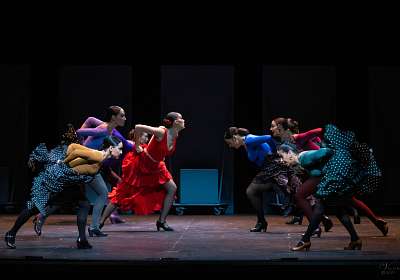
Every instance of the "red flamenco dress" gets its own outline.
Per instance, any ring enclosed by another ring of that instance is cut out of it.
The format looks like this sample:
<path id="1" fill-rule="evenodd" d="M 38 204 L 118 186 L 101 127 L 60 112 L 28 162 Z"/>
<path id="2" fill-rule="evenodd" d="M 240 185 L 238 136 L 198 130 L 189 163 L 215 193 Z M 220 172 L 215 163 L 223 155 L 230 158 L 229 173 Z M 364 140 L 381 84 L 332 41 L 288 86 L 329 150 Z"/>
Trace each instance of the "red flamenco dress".
<path id="1" fill-rule="evenodd" d="M 135 214 L 146 215 L 161 210 L 166 193 L 162 185 L 172 179 L 172 176 L 166 167 L 164 160 L 166 156 L 172 155 L 175 150 L 176 144 L 176 138 L 174 141 L 172 150 L 168 150 L 167 143 L 167 128 L 160 143 L 153 135 L 148 145 L 142 145 L 144 151 L 138 154 L 135 149 L 126 154 L 122 164 L 122 181 L 116 185 L 109 194 L 110 203 L 117 204 L 123 211 L 132 210 Z"/>

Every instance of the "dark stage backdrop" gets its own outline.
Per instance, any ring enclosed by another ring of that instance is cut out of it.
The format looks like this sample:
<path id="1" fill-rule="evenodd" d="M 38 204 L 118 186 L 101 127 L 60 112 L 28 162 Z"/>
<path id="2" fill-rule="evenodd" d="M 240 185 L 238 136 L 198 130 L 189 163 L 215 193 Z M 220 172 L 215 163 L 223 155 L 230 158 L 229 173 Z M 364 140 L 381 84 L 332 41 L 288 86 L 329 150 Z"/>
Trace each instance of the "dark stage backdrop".
<path id="1" fill-rule="evenodd" d="M 268 133 L 272 119 L 276 117 L 291 117 L 298 120 L 300 131 L 306 131 L 318 127 L 335 120 L 336 106 L 336 74 L 335 67 L 323 66 L 263 66 L 263 79 L 262 90 L 263 106 L 262 110 L 263 116 L 263 124 Z"/>
<path id="2" fill-rule="evenodd" d="M 62 130 L 69 121 L 78 129 L 88 116 L 93 116 L 104 120 L 105 109 L 109 106 L 114 105 L 120 106 L 125 109 L 127 120 L 124 128 L 117 128 L 125 137 L 132 126 L 132 83 L 132 67 L 125 65 L 96 65 L 86 66 L 73 65 L 69 66 L 64 66 L 59 68 L 58 98 L 54 101 L 58 109 L 57 127 L 58 131 Z"/>
<path id="3" fill-rule="evenodd" d="M 368 98 L 368 117 L 369 137 L 371 145 L 378 162 L 383 169 L 384 181 L 384 189 L 376 194 L 369 200 L 374 199 L 373 204 L 385 213 L 399 214 L 400 204 L 400 190 L 399 186 L 400 162 L 400 152 L 397 141 L 400 137 L 400 131 L 398 127 L 399 121 L 399 108 L 398 97 L 400 90 L 400 67 L 369 67 L 368 72 L 368 87 L 369 91 Z"/>
<path id="4" fill-rule="evenodd" d="M 15 199 L 22 201 L 25 197 L 24 193 L 29 192 L 29 186 L 26 182 L 28 171 L 26 165 L 27 160 L 26 155 L 29 150 L 29 123 L 30 97 L 32 84 L 31 83 L 31 65 L 0 65 L 0 94 L 1 104 L 0 117 L 2 121 L 2 125 L 0 141 L 1 152 L 0 161 L 0 207 L 9 203 L 13 203 Z M 18 190 L 24 190 L 19 193 Z"/>

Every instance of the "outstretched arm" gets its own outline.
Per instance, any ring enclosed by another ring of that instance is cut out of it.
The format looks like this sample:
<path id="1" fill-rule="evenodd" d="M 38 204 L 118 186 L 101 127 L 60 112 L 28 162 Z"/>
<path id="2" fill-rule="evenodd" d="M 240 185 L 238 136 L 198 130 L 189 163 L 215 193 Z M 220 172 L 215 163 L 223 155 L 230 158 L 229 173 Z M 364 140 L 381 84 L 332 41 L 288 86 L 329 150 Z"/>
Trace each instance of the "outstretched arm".
<path id="1" fill-rule="evenodd" d="M 306 132 L 297 134 L 294 134 L 293 136 L 296 142 L 302 145 L 307 142 L 317 137 L 323 138 L 323 128 L 315 128 L 317 129 L 310 130 Z"/>
<path id="2" fill-rule="evenodd" d="M 248 135 L 245 141 L 246 145 L 258 145 L 263 143 L 267 143 L 270 144 L 272 140 L 272 136 L 270 135 L 264 135 L 260 136 L 252 135 Z"/>
<path id="3" fill-rule="evenodd" d="M 104 122 L 94 117 L 88 117 L 82 125 L 81 128 L 94 128 L 98 126 L 103 123 L 104 123 Z"/>
<path id="4" fill-rule="evenodd" d="M 77 135 L 82 137 L 95 136 L 97 137 L 106 136 L 108 135 L 108 130 L 106 126 L 99 126 L 95 128 L 81 128 L 76 131 Z"/>
<path id="5" fill-rule="evenodd" d="M 307 168 L 316 164 L 320 163 L 324 160 L 332 156 L 333 152 L 333 150 L 328 148 L 322 148 L 318 150 L 315 150 L 307 151 L 300 153 L 299 158 L 300 163 L 302 167 Z"/>
<path id="6" fill-rule="evenodd" d="M 122 141 L 123 145 L 123 147 L 124 153 L 132 150 L 133 148 L 133 144 L 132 142 L 127 140 L 122 136 L 120 132 L 115 129 L 114 131 L 114 135 Z"/>

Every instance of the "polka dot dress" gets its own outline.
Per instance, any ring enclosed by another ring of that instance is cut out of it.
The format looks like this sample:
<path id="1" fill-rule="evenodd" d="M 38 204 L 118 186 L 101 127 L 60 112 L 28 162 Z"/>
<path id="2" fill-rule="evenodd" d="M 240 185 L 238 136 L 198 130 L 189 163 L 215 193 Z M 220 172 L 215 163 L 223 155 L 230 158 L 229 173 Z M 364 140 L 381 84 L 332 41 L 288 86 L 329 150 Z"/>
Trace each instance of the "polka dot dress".
<path id="1" fill-rule="evenodd" d="M 334 153 L 322 170 L 323 176 L 320 183 L 317 187 L 316 196 L 320 198 L 339 198 L 345 196 L 351 196 L 357 193 L 361 194 L 375 191 L 378 187 L 381 179 L 381 173 L 371 152 L 366 144 L 360 144 L 356 141 L 354 133 L 349 131 L 342 131 L 333 125 L 327 125 L 325 129 L 324 139 L 328 147 L 334 150 Z"/>
<path id="2" fill-rule="evenodd" d="M 30 156 L 30 160 L 34 162 L 43 164 L 43 168 L 33 180 L 31 195 L 31 200 L 27 202 L 28 210 L 37 207 L 42 214 L 46 215 L 46 211 L 45 209 L 51 194 L 60 192 L 63 190 L 63 186 L 71 184 L 86 183 L 90 182 L 93 178 L 92 176 L 83 175 L 79 175 L 68 166 L 62 162 L 57 164 L 58 160 L 63 160 L 66 154 L 67 146 L 65 145 L 58 146 L 49 152 L 44 144 L 42 143 L 37 146 Z"/>

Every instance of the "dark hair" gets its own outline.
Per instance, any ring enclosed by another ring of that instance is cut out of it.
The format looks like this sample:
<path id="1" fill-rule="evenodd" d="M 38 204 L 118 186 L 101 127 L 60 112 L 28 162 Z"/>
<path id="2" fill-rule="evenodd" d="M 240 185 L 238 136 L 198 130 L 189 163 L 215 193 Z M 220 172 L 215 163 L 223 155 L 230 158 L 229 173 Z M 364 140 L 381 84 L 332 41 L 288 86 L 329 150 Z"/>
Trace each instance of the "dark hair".
<path id="1" fill-rule="evenodd" d="M 291 118 L 287 118 L 288 128 L 293 134 L 298 134 L 299 132 L 299 126 L 297 121 Z"/>
<path id="2" fill-rule="evenodd" d="M 226 131 L 224 135 L 224 139 L 230 139 L 235 135 L 245 136 L 249 134 L 249 130 L 245 128 L 229 127 Z"/>
<path id="3" fill-rule="evenodd" d="M 121 112 L 122 108 L 118 106 L 111 106 L 106 109 L 106 111 L 104 121 L 106 122 L 110 122 L 112 117 L 112 116 L 116 116 L 117 115 Z"/>
<path id="4" fill-rule="evenodd" d="M 167 114 L 162 121 L 162 125 L 166 127 L 167 128 L 171 128 L 175 120 L 176 120 L 182 115 L 179 113 L 175 112 L 171 112 Z"/>
<path id="5" fill-rule="evenodd" d="M 284 130 L 287 130 L 289 128 L 288 119 L 287 119 L 283 117 L 278 117 L 273 119 L 273 120 L 276 124 L 277 126 L 280 125 L 281 125 Z"/>
<path id="6" fill-rule="evenodd" d="M 70 123 L 68 123 L 64 132 L 61 136 L 61 144 L 69 145 L 73 143 L 80 143 L 80 142 L 77 135 L 73 125 Z"/>
<path id="7" fill-rule="evenodd" d="M 289 153 L 287 152 L 291 151 L 295 153 L 299 153 L 298 152 L 297 146 L 296 148 L 295 146 L 288 143 L 287 143 L 280 145 L 278 148 L 278 150 L 282 151 L 286 153 Z"/>
<path id="8" fill-rule="evenodd" d="M 134 131 L 136 130 L 132 129 L 131 129 L 128 134 L 128 138 L 127 136 L 128 139 L 133 141 L 134 139 Z"/>
<path id="9" fill-rule="evenodd" d="M 114 136 L 106 136 L 108 137 L 104 138 L 102 146 L 102 150 L 104 150 L 111 146 L 115 146 L 114 147 L 118 145 L 121 141 L 118 137 Z"/>

